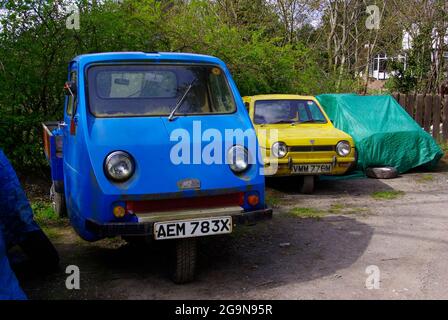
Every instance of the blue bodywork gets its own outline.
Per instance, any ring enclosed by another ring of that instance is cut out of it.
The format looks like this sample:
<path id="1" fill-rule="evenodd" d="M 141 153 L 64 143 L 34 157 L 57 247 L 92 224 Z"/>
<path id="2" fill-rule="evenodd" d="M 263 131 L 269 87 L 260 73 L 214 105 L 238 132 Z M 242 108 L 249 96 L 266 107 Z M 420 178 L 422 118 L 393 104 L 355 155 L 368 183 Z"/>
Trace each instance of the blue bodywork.
<path id="1" fill-rule="evenodd" d="M 34 220 L 33 212 L 26 195 L 21 185 L 14 169 L 1 149 L 0 150 L 0 229 L 7 248 L 15 245 L 21 242 L 25 239 L 25 235 L 29 232 L 40 230 L 40 228 Z"/>
<path id="2" fill-rule="evenodd" d="M 50 169 L 51 177 L 52 181 L 56 183 L 56 185 L 63 185 L 64 176 L 63 173 L 63 164 L 62 153 L 58 152 L 57 143 L 58 139 L 62 139 L 63 131 L 59 128 L 55 128 L 49 132 L 51 135 L 48 140 L 47 140 L 49 144 L 48 149 L 48 154 L 45 150 L 45 155 L 50 165 Z"/>
<path id="3" fill-rule="evenodd" d="M 227 129 L 254 129 L 237 88 L 226 66 L 221 60 L 214 57 L 194 54 L 168 53 L 113 53 L 91 54 L 78 56 L 70 63 L 69 74 L 76 74 L 78 104 L 74 118 L 76 133 L 70 134 L 71 115 L 67 114 L 67 98 L 63 121 L 68 125 L 62 129 L 63 143 L 63 167 L 60 172 L 63 176 L 68 214 L 74 228 L 83 239 L 90 241 L 98 240 L 101 236 L 86 229 L 86 220 L 90 219 L 100 224 L 115 222 L 138 222 L 137 216 L 128 215 L 124 218 L 116 218 L 113 214 L 114 205 L 129 201 L 170 199 L 223 194 L 242 191 L 246 194 L 243 207 L 246 212 L 264 208 L 264 178 L 260 173 L 258 161 L 240 176 L 233 173 L 227 164 L 204 165 L 206 164 L 176 165 L 170 161 L 170 150 L 177 141 L 170 141 L 170 135 L 173 130 L 180 128 L 185 129 L 193 136 L 193 121 L 201 121 L 202 131 L 209 128 L 217 129 L 224 138 Z M 166 62 L 175 63 L 215 65 L 223 70 L 226 76 L 237 107 L 236 112 L 230 114 L 198 115 L 179 116 L 172 122 L 164 116 L 99 118 L 92 115 L 88 107 L 86 75 L 88 67 L 94 64 L 117 64 L 130 62 L 158 64 Z M 134 157 L 136 164 L 136 171 L 131 179 L 123 183 L 113 183 L 105 175 L 103 165 L 107 154 L 117 150 L 126 151 Z M 178 182 L 185 179 L 198 179 L 201 184 L 200 190 L 179 190 Z M 261 202 L 255 206 L 250 206 L 247 202 L 247 196 L 251 193 L 258 193 Z M 201 142 L 203 148 L 209 142 Z M 59 177 L 57 172 L 54 177 Z M 224 144 L 224 139 L 220 143 Z"/>
<path id="4" fill-rule="evenodd" d="M 20 287 L 16 277 L 10 266 L 9 260 L 7 256 L 7 250 L 5 241 L 2 233 L 2 229 L 0 229 L 0 300 L 26 300 L 27 298 L 24 292 Z"/>
<path id="5" fill-rule="evenodd" d="M 33 218 L 33 212 L 23 189 L 12 166 L 0 148 L 0 300 L 10 299 L 17 300 L 26 299 L 26 295 L 22 291 L 14 274 L 10 267 L 9 261 L 7 255 L 7 250 L 13 246 L 21 243 L 25 238 L 27 233 L 39 230 L 41 230 Z"/>

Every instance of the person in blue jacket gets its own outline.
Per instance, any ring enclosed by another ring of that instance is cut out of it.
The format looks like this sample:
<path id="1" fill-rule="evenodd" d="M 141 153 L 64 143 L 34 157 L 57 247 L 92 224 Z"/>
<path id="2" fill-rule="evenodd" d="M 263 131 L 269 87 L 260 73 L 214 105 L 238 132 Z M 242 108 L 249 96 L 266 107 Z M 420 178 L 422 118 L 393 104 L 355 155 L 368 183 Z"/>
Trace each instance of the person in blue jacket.
<path id="1" fill-rule="evenodd" d="M 16 277 L 10 266 L 8 258 L 6 254 L 7 252 L 3 236 L 1 229 L 0 230 L 0 300 L 23 300 L 27 299 L 26 295 L 20 287 Z"/>
<path id="2" fill-rule="evenodd" d="M 16 298 L 19 299 L 24 297 L 15 289 L 16 283 L 15 277 L 10 268 L 7 258 L 7 250 L 13 246 L 18 245 L 28 257 L 29 261 L 32 265 L 34 270 L 48 272 L 56 269 L 59 261 L 58 255 L 54 247 L 33 218 L 33 212 L 25 193 L 21 186 L 14 169 L 1 149 L 0 150 L 0 299 L 8 297 L 8 293 L 3 291 L 10 291 L 12 299 Z M 18 295 L 11 294 L 17 291 Z"/>

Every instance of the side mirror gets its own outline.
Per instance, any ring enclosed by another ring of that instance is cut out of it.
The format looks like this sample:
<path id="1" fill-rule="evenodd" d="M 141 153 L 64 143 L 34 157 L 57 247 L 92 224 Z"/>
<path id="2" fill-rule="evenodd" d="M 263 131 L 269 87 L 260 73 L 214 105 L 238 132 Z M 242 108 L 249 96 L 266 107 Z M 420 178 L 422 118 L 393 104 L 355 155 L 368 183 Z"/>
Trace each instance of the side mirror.
<path id="1" fill-rule="evenodd" d="M 76 83 L 72 81 L 67 81 L 64 85 L 64 89 L 66 97 L 67 96 L 72 96 L 72 97 L 76 96 L 77 92 L 77 90 Z"/>
<path id="2" fill-rule="evenodd" d="M 73 100 L 73 108 L 70 121 L 70 134 L 75 136 L 76 132 L 76 122 L 75 118 L 76 110 L 76 98 L 77 90 L 76 83 L 72 81 L 67 81 L 64 85 L 64 87 L 65 95 L 70 97 L 71 96 Z"/>
<path id="3" fill-rule="evenodd" d="M 249 113 L 250 108 L 250 104 L 248 102 L 244 102 L 244 104 L 246 108 L 246 109 Z"/>

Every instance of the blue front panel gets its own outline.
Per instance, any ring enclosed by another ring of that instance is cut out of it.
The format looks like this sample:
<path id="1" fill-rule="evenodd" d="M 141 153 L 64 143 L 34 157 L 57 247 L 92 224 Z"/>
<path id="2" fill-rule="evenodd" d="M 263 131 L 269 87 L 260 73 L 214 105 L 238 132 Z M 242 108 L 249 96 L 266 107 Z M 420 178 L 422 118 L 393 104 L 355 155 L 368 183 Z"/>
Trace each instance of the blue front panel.
<path id="1" fill-rule="evenodd" d="M 197 179 L 201 181 L 200 195 L 236 192 L 258 192 L 260 196 L 260 204 L 256 207 L 243 206 L 248 210 L 264 208 L 264 177 L 259 174 L 260 168 L 258 163 L 251 165 L 250 169 L 241 176 L 235 175 L 227 164 L 173 164 L 170 158 L 170 152 L 177 141 L 169 141 L 174 131 L 180 129 L 187 131 L 192 138 L 199 122 L 201 133 L 208 129 L 215 129 L 222 137 L 216 142 L 224 146 L 225 129 L 239 129 L 244 130 L 253 128 L 238 91 L 225 65 L 218 59 L 209 57 L 186 55 L 167 54 L 166 59 L 172 60 L 177 57 L 181 61 L 191 61 L 193 56 L 196 62 L 202 61 L 219 65 L 226 73 L 237 107 L 236 113 L 222 115 L 180 116 L 171 122 L 165 117 L 94 118 L 87 109 L 85 97 L 85 85 L 83 72 L 90 62 L 98 62 L 99 56 L 106 61 L 112 60 L 112 56 L 105 54 L 79 58 L 79 77 L 78 94 L 80 98 L 78 109 L 79 117 L 76 135 L 76 144 L 71 146 L 72 157 L 71 164 L 64 164 L 67 205 L 71 221 L 77 232 L 86 240 L 96 240 L 97 236 L 85 231 L 85 219 L 90 218 L 103 223 L 117 220 L 112 213 L 113 204 L 119 201 L 170 198 L 181 193 L 186 197 L 193 197 L 199 194 L 195 191 L 184 191 L 179 189 L 178 182 L 185 179 Z M 103 167 L 106 156 L 111 152 L 117 150 L 126 151 L 134 157 L 136 164 L 135 174 L 129 181 L 119 184 L 113 183 L 105 176 Z M 132 60 L 162 60 L 164 55 L 130 54 L 123 54 L 122 58 Z M 202 150 L 210 142 L 199 139 L 191 142 L 191 150 L 198 148 Z M 255 132 L 251 130 L 250 137 L 256 141 Z"/>

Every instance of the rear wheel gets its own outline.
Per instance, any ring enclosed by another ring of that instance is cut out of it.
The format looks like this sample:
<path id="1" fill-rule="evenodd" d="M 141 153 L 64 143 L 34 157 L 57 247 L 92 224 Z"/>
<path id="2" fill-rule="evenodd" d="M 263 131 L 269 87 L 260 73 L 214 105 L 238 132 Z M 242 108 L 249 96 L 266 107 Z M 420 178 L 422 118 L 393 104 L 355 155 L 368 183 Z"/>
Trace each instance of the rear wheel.
<path id="1" fill-rule="evenodd" d="M 181 284 L 190 282 L 194 280 L 195 274 L 197 255 L 197 242 L 195 238 L 188 238 L 175 241 L 174 258 L 172 262 L 172 279 L 174 283 Z"/>
<path id="2" fill-rule="evenodd" d="M 300 192 L 304 194 L 309 194 L 313 193 L 315 185 L 315 177 L 313 176 L 304 176 L 300 188 Z"/>
<path id="3" fill-rule="evenodd" d="M 67 216 L 67 211 L 66 206 L 65 197 L 64 193 L 56 192 L 54 183 L 53 183 L 50 190 L 50 196 L 52 203 L 53 210 L 55 211 L 58 216 L 59 217 L 63 217 Z"/>

